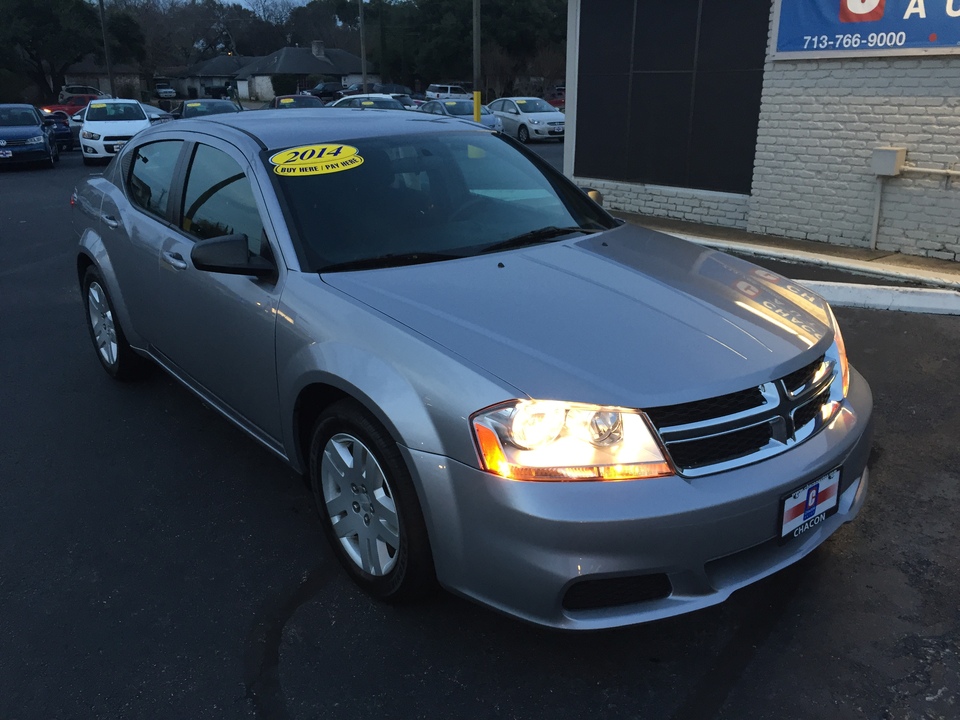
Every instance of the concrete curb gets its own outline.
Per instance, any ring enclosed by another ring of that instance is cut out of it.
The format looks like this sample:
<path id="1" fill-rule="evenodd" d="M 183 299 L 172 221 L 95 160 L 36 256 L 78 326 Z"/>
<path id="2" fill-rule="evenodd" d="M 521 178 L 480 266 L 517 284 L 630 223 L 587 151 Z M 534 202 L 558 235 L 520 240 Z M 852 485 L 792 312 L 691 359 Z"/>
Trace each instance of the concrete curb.
<path id="1" fill-rule="evenodd" d="M 800 250 L 791 250 L 768 246 L 758 246 L 753 244 L 667 231 L 672 235 L 694 243 L 741 254 L 787 261 L 792 261 L 838 269 L 874 277 L 881 277 L 954 290 L 960 290 L 960 279 L 955 275 L 916 268 L 906 269 L 872 261 L 859 260 L 834 256 L 827 256 Z"/>
<path id="2" fill-rule="evenodd" d="M 949 274 L 919 269 L 908 270 L 872 262 L 773 247 L 674 232 L 669 232 L 674 236 L 697 244 L 745 255 L 828 267 L 864 275 L 934 286 L 930 288 L 914 288 L 803 280 L 797 282 L 818 293 L 834 306 L 946 315 L 960 315 L 960 279 Z"/>
<path id="3" fill-rule="evenodd" d="M 943 289 L 897 287 L 803 280 L 799 282 L 805 287 L 819 294 L 831 304 L 835 306 L 947 315 L 960 315 L 960 292 Z"/>

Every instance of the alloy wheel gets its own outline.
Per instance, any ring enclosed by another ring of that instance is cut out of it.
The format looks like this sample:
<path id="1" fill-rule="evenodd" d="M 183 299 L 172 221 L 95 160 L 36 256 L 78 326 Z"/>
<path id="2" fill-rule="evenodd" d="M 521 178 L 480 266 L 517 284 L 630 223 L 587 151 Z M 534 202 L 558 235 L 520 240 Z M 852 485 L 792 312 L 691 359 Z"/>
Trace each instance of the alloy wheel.
<path id="1" fill-rule="evenodd" d="M 117 336 L 112 311 L 103 289 L 98 282 L 92 281 L 89 286 L 87 295 L 89 320 L 97 349 L 101 357 L 106 364 L 112 366 L 116 364 L 118 355 Z"/>
<path id="2" fill-rule="evenodd" d="M 363 442 L 348 433 L 337 433 L 329 439 L 324 448 L 321 462 L 320 475 L 323 499 L 335 534 L 347 555 L 357 567 L 373 576 L 385 576 L 394 568 L 400 555 L 401 538 L 394 493 L 377 458 Z"/>

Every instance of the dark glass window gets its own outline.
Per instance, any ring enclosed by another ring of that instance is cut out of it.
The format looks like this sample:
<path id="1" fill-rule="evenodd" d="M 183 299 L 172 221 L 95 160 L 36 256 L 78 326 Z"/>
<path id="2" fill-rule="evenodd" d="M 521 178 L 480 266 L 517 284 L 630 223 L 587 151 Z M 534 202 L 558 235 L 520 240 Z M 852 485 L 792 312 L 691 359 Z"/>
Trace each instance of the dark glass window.
<path id="1" fill-rule="evenodd" d="M 248 245 L 252 253 L 260 255 L 263 238 L 263 225 L 250 183 L 243 170 L 233 158 L 221 151 L 206 145 L 198 144 L 194 153 L 186 183 L 181 228 L 199 239 L 203 239 L 243 233 L 248 239 Z"/>
<path id="2" fill-rule="evenodd" d="M 130 199 L 141 208 L 162 218 L 166 218 L 169 207 L 170 194 L 173 177 L 183 144 L 181 140 L 166 140 L 142 145 L 134 151 L 128 182 Z"/>
<path id="3" fill-rule="evenodd" d="M 754 161 L 770 9 L 769 0 L 594 0 L 582 2 L 575 169 L 577 176 L 749 194 Z"/>

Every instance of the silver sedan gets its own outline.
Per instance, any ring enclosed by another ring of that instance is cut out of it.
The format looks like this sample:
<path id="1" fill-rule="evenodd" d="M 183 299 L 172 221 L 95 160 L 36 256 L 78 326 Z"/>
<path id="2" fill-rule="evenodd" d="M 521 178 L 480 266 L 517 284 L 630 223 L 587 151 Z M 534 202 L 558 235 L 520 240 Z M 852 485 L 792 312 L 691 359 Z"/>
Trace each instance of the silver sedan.
<path id="1" fill-rule="evenodd" d="M 125 381 L 159 366 L 309 480 L 327 536 L 347 573 L 372 596 L 389 601 L 420 597 L 436 585 L 534 623 L 572 629 L 595 629 L 642 622 L 703 608 L 802 558 L 857 515 L 867 496 L 872 400 L 868 384 L 848 363 L 838 322 L 824 300 L 791 281 L 733 257 L 616 221 L 578 188 L 509 139 L 464 120 L 406 112 L 331 110 L 322 116 L 303 110 L 229 114 L 153 126 L 128 143 L 101 176 L 90 177 L 75 193 L 79 281 L 95 355 L 107 373 Z"/>

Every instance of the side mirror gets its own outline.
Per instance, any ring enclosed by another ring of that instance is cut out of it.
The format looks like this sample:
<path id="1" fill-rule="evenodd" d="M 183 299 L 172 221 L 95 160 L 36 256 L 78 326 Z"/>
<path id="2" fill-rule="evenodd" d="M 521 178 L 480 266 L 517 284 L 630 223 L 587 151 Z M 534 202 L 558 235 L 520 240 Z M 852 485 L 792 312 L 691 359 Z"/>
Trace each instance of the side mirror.
<path id="1" fill-rule="evenodd" d="M 602 193 L 592 188 L 581 188 L 587 195 L 591 199 L 598 205 L 602 207 L 604 199 Z"/>
<path id="2" fill-rule="evenodd" d="M 253 276 L 259 278 L 268 279 L 277 276 L 277 268 L 273 262 L 259 255 L 254 255 L 249 251 L 247 235 L 234 234 L 200 241 L 195 244 L 191 252 L 191 259 L 197 270 L 228 274 Z"/>
<path id="3" fill-rule="evenodd" d="M 79 114 L 72 115 L 71 120 L 78 123 L 82 123 L 83 122 L 83 118 L 82 114 L 77 113 Z"/>

